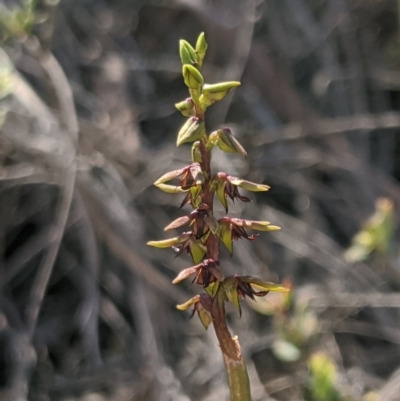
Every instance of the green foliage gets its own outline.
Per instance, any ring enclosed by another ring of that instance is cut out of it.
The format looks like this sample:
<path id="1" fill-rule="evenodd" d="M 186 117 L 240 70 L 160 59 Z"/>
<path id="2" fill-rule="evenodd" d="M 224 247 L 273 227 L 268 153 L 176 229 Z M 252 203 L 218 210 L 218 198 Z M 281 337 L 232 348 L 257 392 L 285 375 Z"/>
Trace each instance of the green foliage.
<path id="1" fill-rule="evenodd" d="M 12 75 L 12 67 L 9 63 L 4 60 L 0 60 L 1 63 L 0 68 L 0 102 L 4 99 L 11 94 L 13 90 Z M 6 108 L 1 107 L 1 103 L 0 104 L 0 129 L 3 124 L 5 120 L 7 113 Z"/>
<path id="2" fill-rule="evenodd" d="M 275 338 L 272 345 L 272 352 L 277 359 L 284 362 L 296 362 L 307 357 L 309 351 L 315 343 L 319 335 L 320 331 L 316 315 L 309 309 L 305 303 L 296 301 L 293 291 L 285 293 L 273 294 L 265 299 L 261 299 L 256 303 L 250 300 L 250 305 L 258 312 L 263 314 L 272 316 Z M 283 288 L 290 288 L 290 283 L 285 283 Z"/>
<path id="3" fill-rule="evenodd" d="M 358 234 L 354 237 L 351 245 L 345 254 L 345 258 L 350 262 L 356 262 L 364 260 L 373 252 L 375 252 L 381 255 L 385 255 L 389 252 L 390 246 L 390 241 L 393 235 L 393 231 L 394 227 L 393 222 L 394 218 L 393 213 L 393 203 L 389 200 L 385 198 L 379 198 L 376 203 L 376 210 L 372 217 L 368 219 Z"/>
<path id="4" fill-rule="evenodd" d="M 309 365 L 309 384 L 307 393 L 308 393 L 307 401 L 339 401 L 343 399 L 335 388 L 336 372 L 335 366 L 326 354 L 321 352 L 312 355 L 309 359 L 308 363 Z"/>
<path id="5" fill-rule="evenodd" d="M 35 18 L 35 10 L 36 0 L 24 0 L 21 6 L 14 7 L 13 9 L 8 9 L 4 6 L 0 4 L 0 40 L 5 40 L 13 38 L 20 40 L 24 38 L 30 34 Z"/>

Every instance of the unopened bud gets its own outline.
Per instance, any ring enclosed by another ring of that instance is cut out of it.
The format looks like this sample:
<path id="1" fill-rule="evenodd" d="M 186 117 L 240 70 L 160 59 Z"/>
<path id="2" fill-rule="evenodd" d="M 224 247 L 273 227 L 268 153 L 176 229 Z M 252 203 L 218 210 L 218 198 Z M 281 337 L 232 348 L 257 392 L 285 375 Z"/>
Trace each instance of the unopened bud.
<path id="1" fill-rule="evenodd" d="M 209 135 L 206 145 L 206 148 L 208 151 L 212 149 L 213 147 L 218 145 L 219 138 L 219 134 L 218 131 L 215 131 Z"/>
<path id="2" fill-rule="evenodd" d="M 236 81 L 231 81 L 227 82 L 223 82 L 215 84 L 205 84 L 203 87 L 203 93 L 200 99 L 201 103 L 203 107 L 208 107 L 214 103 L 221 100 L 228 94 L 231 89 L 236 87 L 240 85 L 240 82 Z"/>
<path id="3" fill-rule="evenodd" d="M 196 117 L 190 117 L 179 131 L 177 139 L 177 147 L 184 143 L 189 142 L 193 142 L 199 139 L 204 129 L 204 122 L 200 118 Z"/>
<path id="4" fill-rule="evenodd" d="M 180 40 L 179 43 L 179 51 L 182 64 L 193 64 L 197 62 L 197 57 L 195 51 L 191 45 L 186 41 L 184 40 Z"/>
<path id="5" fill-rule="evenodd" d="M 208 46 L 206 41 L 204 32 L 202 32 L 199 36 L 196 43 L 196 50 L 198 63 L 201 67 L 204 58 L 206 54 L 206 51 Z"/>
<path id="6" fill-rule="evenodd" d="M 195 114 L 195 110 L 193 102 L 191 98 L 188 98 L 183 101 L 175 104 L 176 109 L 181 112 L 182 115 L 186 117 L 187 117 L 191 116 Z"/>
<path id="7" fill-rule="evenodd" d="M 202 88 L 204 81 L 203 77 L 199 71 L 196 68 L 189 64 L 184 64 L 183 67 L 182 72 L 184 80 L 185 85 L 190 89 L 194 89 L 199 90 Z"/>
<path id="8" fill-rule="evenodd" d="M 217 145 L 223 151 L 229 153 L 238 153 L 245 157 L 247 156 L 247 153 L 240 143 L 239 143 L 228 128 L 224 128 L 217 131 L 219 137 Z"/>

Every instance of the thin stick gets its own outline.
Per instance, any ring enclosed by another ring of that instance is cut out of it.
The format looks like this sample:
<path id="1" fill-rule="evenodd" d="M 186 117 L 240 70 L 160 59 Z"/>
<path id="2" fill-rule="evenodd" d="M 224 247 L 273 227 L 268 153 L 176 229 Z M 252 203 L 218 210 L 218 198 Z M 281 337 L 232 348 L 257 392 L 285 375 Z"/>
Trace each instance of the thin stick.
<path id="1" fill-rule="evenodd" d="M 63 236 L 69 213 L 74 191 L 75 184 L 76 170 L 75 160 L 73 160 L 70 166 L 62 172 L 63 177 L 60 184 L 61 196 L 57 209 L 57 216 L 55 225 L 53 238 L 49 245 L 48 253 L 43 257 L 42 262 L 35 277 L 30 296 L 30 301 L 27 306 L 26 313 L 27 330 L 29 338 L 32 339 L 43 300 Z M 49 54 L 40 59 L 41 64 L 47 73 L 57 96 L 61 113 L 61 120 L 70 135 L 75 147 L 77 142 L 78 128 L 78 122 L 73 101 L 72 91 L 68 81 L 61 67 L 53 55 Z"/>

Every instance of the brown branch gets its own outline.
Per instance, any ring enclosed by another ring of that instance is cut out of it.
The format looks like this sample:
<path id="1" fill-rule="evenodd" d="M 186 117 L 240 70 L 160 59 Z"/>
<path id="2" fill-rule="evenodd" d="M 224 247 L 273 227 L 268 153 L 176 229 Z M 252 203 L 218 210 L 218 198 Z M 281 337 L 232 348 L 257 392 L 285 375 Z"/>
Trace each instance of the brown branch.
<path id="1" fill-rule="evenodd" d="M 310 137 L 318 137 L 330 135 L 335 135 L 359 131 L 360 133 L 365 132 L 369 132 L 380 129 L 385 130 L 400 129 L 400 113 L 394 112 L 387 112 L 379 114 L 367 114 L 355 115 L 348 117 L 326 118 L 319 118 L 307 123 L 298 124 L 298 123 L 285 125 L 282 129 L 260 132 L 255 135 L 250 135 L 254 146 L 258 146 L 285 140 L 297 140 Z"/>

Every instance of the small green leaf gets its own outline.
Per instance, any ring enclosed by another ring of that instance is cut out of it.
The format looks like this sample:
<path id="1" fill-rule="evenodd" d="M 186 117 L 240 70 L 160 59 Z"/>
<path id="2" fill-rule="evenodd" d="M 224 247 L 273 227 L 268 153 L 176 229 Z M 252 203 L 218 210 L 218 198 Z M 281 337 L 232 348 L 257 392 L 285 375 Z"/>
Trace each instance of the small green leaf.
<path id="1" fill-rule="evenodd" d="M 196 68 L 189 64 L 184 64 L 183 67 L 182 72 L 184 80 L 185 85 L 190 89 L 201 90 L 204 82 L 203 76 L 201 74 Z"/>

